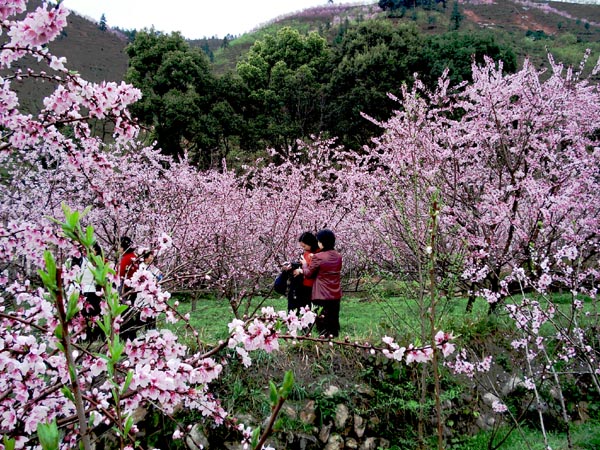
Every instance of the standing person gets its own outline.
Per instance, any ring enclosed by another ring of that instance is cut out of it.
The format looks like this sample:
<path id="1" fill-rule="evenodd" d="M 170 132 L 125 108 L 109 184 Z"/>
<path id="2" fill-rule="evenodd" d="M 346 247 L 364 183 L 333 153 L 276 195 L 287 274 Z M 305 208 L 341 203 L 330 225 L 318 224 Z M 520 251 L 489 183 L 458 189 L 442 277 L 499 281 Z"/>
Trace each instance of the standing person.
<path id="1" fill-rule="evenodd" d="M 88 341 L 93 341 L 101 337 L 102 333 L 100 328 L 96 325 L 96 321 L 101 312 L 101 297 L 97 294 L 101 289 L 96 285 L 93 272 L 95 268 L 93 262 L 84 255 L 81 262 L 81 266 L 83 270 L 81 281 L 81 290 L 85 300 L 84 307 L 82 311 L 83 316 L 86 317 L 86 333 Z M 93 255 L 98 256 L 103 256 L 102 250 L 98 242 L 95 242 L 91 249 Z"/>
<path id="2" fill-rule="evenodd" d="M 118 268 L 118 274 L 120 281 L 119 291 L 122 296 L 126 293 L 128 294 L 124 296 L 124 298 L 131 294 L 127 293 L 127 292 L 129 288 L 125 285 L 125 281 L 131 278 L 138 269 L 138 264 L 134 250 L 132 240 L 127 236 L 120 237 L 119 246 L 119 254 L 121 255 Z"/>
<path id="3" fill-rule="evenodd" d="M 315 280 L 306 278 L 301 273 L 294 271 L 300 267 L 302 263 L 298 262 L 285 263 L 282 268 L 282 273 L 277 277 L 275 285 L 275 291 L 282 294 L 287 293 L 288 299 L 287 312 L 294 310 L 297 314 L 302 307 L 311 307 L 311 302 L 312 286 Z M 313 233 L 305 232 L 300 235 L 298 241 L 302 252 L 301 258 L 311 262 L 313 254 L 319 251 L 317 239 Z"/>
<path id="4" fill-rule="evenodd" d="M 153 276 L 157 284 L 163 279 L 163 274 L 159 268 L 155 265 L 156 259 L 153 250 L 146 250 L 141 253 L 141 257 L 142 261 L 139 266 L 140 270 L 146 270 L 150 272 Z M 145 322 L 144 329 L 152 329 L 156 328 L 156 317 L 151 318 L 147 318 Z M 138 294 L 138 299 L 142 295 Z M 142 308 L 145 306 L 139 306 Z"/>
<path id="5" fill-rule="evenodd" d="M 119 291 L 123 303 L 127 304 L 129 307 L 125 314 L 126 316 L 121 327 L 121 335 L 124 340 L 131 339 L 135 339 L 137 329 L 141 326 L 139 318 L 139 312 L 135 311 L 135 304 L 136 294 L 130 287 L 125 284 L 126 280 L 131 279 L 133 275 L 139 268 L 135 253 L 133 249 L 132 239 L 127 236 L 122 236 L 119 242 L 119 253 L 121 256 L 118 268 L 119 282 Z"/>
<path id="6" fill-rule="evenodd" d="M 313 256 L 320 251 L 317 238 L 313 233 L 305 232 L 299 237 L 300 248 L 301 246 L 303 253 L 300 258 L 301 262 L 304 260 L 308 266 L 311 263 Z M 299 296 L 298 294 L 299 301 L 296 307 L 297 311 L 302 307 L 311 306 L 313 285 L 315 280 L 301 275 L 294 275 L 302 277 L 302 284 L 299 290 Z"/>
<path id="7" fill-rule="evenodd" d="M 312 289 L 312 304 L 321 307 L 321 312 L 317 318 L 316 323 L 317 329 L 321 337 L 337 337 L 340 331 L 339 316 L 342 293 L 341 286 L 341 279 L 342 257 L 335 249 L 335 235 L 330 229 L 323 229 L 316 234 L 320 251 L 313 255 L 310 263 L 302 258 L 303 267 L 294 272 L 302 275 L 306 278 L 315 280 Z"/>
<path id="8" fill-rule="evenodd" d="M 141 256 L 142 260 L 142 263 L 140 263 L 140 269 L 148 270 L 153 275 L 157 282 L 161 281 L 163 277 L 163 273 L 161 271 L 156 265 L 156 258 L 152 250 L 148 250 L 143 252 Z"/>

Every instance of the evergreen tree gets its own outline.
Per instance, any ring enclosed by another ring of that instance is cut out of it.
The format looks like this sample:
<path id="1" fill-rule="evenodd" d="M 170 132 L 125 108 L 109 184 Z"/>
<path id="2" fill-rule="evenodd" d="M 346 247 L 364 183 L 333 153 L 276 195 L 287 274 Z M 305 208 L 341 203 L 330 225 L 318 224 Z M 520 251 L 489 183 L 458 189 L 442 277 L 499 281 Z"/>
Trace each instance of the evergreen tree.
<path id="1" fill-rule="evenodd" d="M 455 31 L 459 29 L 461 23 L 464 18 L 459 8 L 458 1 L 454 0 L 453 8 L 450 19 L 451 25 L 451 30 Z"/>
<path id="2" fill-rule="evenodd" d="M 107 29 L 107 22 L 105 14 L 103 13 L 101 16 L 99 23 L 99 29 L 102 31 L 106 31 Z"/>

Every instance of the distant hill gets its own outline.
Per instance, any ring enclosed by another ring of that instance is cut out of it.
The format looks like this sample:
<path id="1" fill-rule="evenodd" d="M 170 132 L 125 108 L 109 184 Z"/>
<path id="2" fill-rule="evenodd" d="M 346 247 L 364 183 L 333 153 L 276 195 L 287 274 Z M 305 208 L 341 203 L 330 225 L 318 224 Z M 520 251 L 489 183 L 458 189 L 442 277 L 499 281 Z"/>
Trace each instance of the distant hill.
<path id="1" fill-rule="evenodd" d="M 600 42 L 600 0 L 586 0 L 589 4 L 578 3 L 574 0 L 568 1 L 496 0 L 460 0 L 459 9 L 463 18 L 459 31 L 480 30 L 488 30 L 492 33 L 501 35 L 498 40 L 520 45 L 520 40 L 529 37 L 533 39 L 545 38 L 552 39 L 565 36 L 578 42 Z M 350 23 L 381 17 L 386 17 L 393 22 L 415 21 L 424 33 L 432 34 L 448 32 L 454 1 L 447 0 L 445 10 L 440 3 L 435 10 L 426 11 L 418 7 L 416 11 L 397 11 L 393 13 L 381 11 L 377 2 L 362 5 L 350 4 L 335 4 L 310 8 L 303 11 L 278 17 L 254 30 L 227 43 L 226 48 L 219 42 L 217 48 L 212 47 L 215 72 L 221 74 L 234 69 L 237 63 L 254 43 L 267 33 L 271 33 L 284 26 L 289 26 L 305 32 L 319 31 L 331 42 L 335 39 L 341 28 Z M 531 49 L 525 45 L 514 50 L 519 57 L 530 56 Z"/>
<path id="2" fill-rule="evenodd" d="M 458 5 L 463 19 L 459 29 L 464 31 L 482 29 L 508 37 L 519 46 L 523 39 L 557 39 L 562 36 L 580 42 L 600 42 L 600 0 L 561 1 L 543 2 L 527 0 L 461 0 Z M 417 10 L 397 11 L 393 14 L 381 11 L 376 2 L 362 5 L 350 4 L 329 4 L 278 17 L 249 33 L 237 37 L 197 39 L 189 41 L 191 45 L 199 47 L 212 56 L 215 73 L 222 74 L 230 70 L 235 70 L 235 66 L 256 40 L 284 26 L 290 26 L 304 32 L 319 31 L 332 43 L 343 27 L 349 24 L 384 16 L 394 22 L 415 21 L 424 33 L 442 33 L 448 30 L 453 1 L 448 0 L 446 9 L 439 7 L 434 11 Z M 128 42 L 126 36 L 118 31 L 101 31 L 97 22 L 73 13 L 69 15 L 68 24 L 59 38 L 48 46 L 54 54 L 67 57 L 69 67 L 78 71 L 83 77 L 92 81 L 122 81 L 127 70 L 128 58 L 124 50 Z M 52 88 L 48 85 L 24 83 L 19 88 L 24 109 L 33 108 Z M 532 52 L 531 48 L 525 46 L 514 49 L 521 57 Z"/>
<path id="3" fill-rule="evenodd" d="M 67 67 L 80 73 L 84 79 L 95 82 L 104 81 L 120 81 L 124 79 L 128 64 L 128 58 L 125 52 L 127 40 L 122 34 L 118 34 L 108 30 L 103 32 L 95 22 L 71 12 L 68 18 L 68 24 L 57 39 L 50 43 L 48 47 L 54 55 L 67 57 Z M 13 85 L 19 93 L 22 110 L 32 112 L 39 110 L 43 98 L 51 93 L 53 88 L 50 84 L 37 81 L 27 80 Z M 34 69 L 39 66 L 33 59 L 26 59 L 13 65 L 18 68 L 30 67 Z"/>

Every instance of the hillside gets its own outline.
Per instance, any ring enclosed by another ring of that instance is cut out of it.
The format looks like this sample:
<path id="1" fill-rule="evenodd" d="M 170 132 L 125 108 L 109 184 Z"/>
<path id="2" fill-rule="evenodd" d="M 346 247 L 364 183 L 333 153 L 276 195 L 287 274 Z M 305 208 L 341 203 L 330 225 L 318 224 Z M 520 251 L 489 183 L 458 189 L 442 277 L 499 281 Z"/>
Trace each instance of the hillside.
<path id="1" fill-rule="evenodd" d="M 68 18 L 68 24 L 57 39 L 48 45 L 52 53 L 67 58 L 68 67 L 79 72 L 87 80 L 98 82 L 103 80 L 110 81 L 120 81 L 124 79 L 128 64 L 128 58 L 125 52 L 126 40 L 122 35 L 109 31 L 101 31 L 97 24 L 72 12 Z M 19 94 L 24 111 L 33 111 L 39 106 L 41 99 L 52 91 L 51 85 L 28 80 L 14 85 Z M 36 67 L 36 61 L 26 60 L 15 64 L 16 67 Z"/>
<path id="2" fill-rule="evenodd" d="M 600 42 L 600 5 L 562 2 L 544 2 L 525 0 L 463 0 L 458 7 L 462 17 L 460 31 L 479 30 L 487 30 L 498 35 L 500 41 L 510 41 L 520 59 L 532 53 L 529 42 L 522 42 L 525 38 L 533 35 L 535 40 L 541 36 L 546 39 L 558 39 L 566 35 L 566 42 Z M 318 31 L 328 38 L 330 42 L 334 40 L 341 28 L 351 23 L 381 17 L 386 17 L 394 22 L 415 21 L 424 33 L 432 34 L 443 33 L 449 30 L 453 3 L 448 0 L 446 9 L 440 5 L 429 12 L 419 8 L 414 12 L 409 11 L 383 12 L 378 6 L 377 2 L 365 5 L 341 4 L 310 8 L 301 12 L 279 17 L 249 33 L 232 40 L 224 49 L 220 41 L 211 47 L 214 54 L 214 68 L 216 73 L 221 74 L 234 69 L 236 64 L 248 50 L 254 42 L 266 34 L 288 25 L 304 32 Z M 541 53 L 545 54 L 544 46 L 538 46 Z M 537 61 L 542 64 L 543 58 L 538 56 Z"/>
<path id="3" fill-rule="evenodd" d="M 586 42 L 600 43 L 600 5 L 559 2 L 542 3 L 523 0 L 463 0 L 460 4 L 462 19 L 459 29 L 464 31 L 482 29 L 498 35 L 498 39 L 513 45 L 520 59 L 527 55 L 539 55 L 533 59 L 542 65 L 546 45 L 550 48 L 580 42 L 583 49 Z M 430 11 L 421 10 L 391 13 L 381 11 L 376 2 L 365 5 L 335 4 L 311 8 L 295 13 L 275 18 L 252 32 L 237 37 L 231 36 L 225 39 L 210 38 L 190 41 L 191 45 L 199 47 L 212 53 L 213 67 L 216 74 L 221 74 L 234 69 L 237 63 L 257 39 L 284 26 L 290 26 L 303 32 L 318 31 L 332 42 L 344 27 L 356 22 L 385 16 L 394 22 L 415 21 L 424 33 L 443 33 L 449 29 L 453 4 L 449 0 L 445 9 L 440 6 Z M 118 81 L 123 79 L 127 69 L 128 59 L 124 49 L 128 42 L 121 33 L 100 30 L 97 23 L 73 13 L 69 17 L 67 26 L 60 37 L 49 46 L 56 55 L 66 56 L 70 67 L 80 72 L 82 76 L 92 81 Z M 24 108 L 29 111 L 52 88 L 48 85 L 23 83 L 20 89 Z M 577 48 L 571 55 L 558 54 L 571 63 L 581 57 L 582 51 Z"/>

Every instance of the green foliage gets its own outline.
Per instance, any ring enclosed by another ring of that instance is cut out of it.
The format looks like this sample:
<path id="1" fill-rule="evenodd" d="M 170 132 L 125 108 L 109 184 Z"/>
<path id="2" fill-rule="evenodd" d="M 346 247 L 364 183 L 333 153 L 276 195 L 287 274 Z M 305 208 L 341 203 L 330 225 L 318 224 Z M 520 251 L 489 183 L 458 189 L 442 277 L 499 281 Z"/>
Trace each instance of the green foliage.
<path id="1" fill-rule="evenodd" d="M 107 22 L 105 14 L 103 13 L 101 16 L 99 23 L 99 29 L 102 31 L 106 31 L 107 29 Z"/>
<path id="2" fill-rule="evenodd" d="M 126 80 L 142 90 L 143 98 L 132 106 L 132 112 L 146 125 L 152 128 L 152 137 L 165 154 L 182 156 L 185 151 L 191 152 L 192 160 L 205 169 L 214 161 L 220 162 L 220 152 L 225 151 L 230 123 L 236 124 L 234 108 L 228 108 L 228 102 L 237 91 L 229 92 L 231 79 L 225 80 L 226 84 L 223 88 L 212 74 L 208 59 L 201 49 L 190 47 L 179 33 L 163 34 L 152 29 L 138 32 L 133 43 L 128 46 L 126 50 L 130 60 Z"/>
<path id="3" fill-rule="evenodd" d="M 325 39 L 314 32 L 304 36 L 292 28 L 284 27 L 275 34 L 266 35 L 262 40 L 256 41 L 244 59 L 237 64 L 237 72 L 249 91 L 249 101 L 247 119 L 251 140 L 256 149 L 267 146 L 282 150 L 295 145 L 295 141 L 319 132 L 319 119 L 323 113 L 323 87 L 327 74 L 325 70 L 328 59 L 328 50 Z"/>
<path id="4" fill-rule="evenodd" d="M 312 135 L 337 136 L 342 144 L 354 148 L 370 142 L 382 130 L 362 117 L 362 113 L 381 120 L 387 119 L 396 105 L 388 98 L 388 93 L 398 94 L 404 84 L 411 85 L 415 71 L 428 86 L 433 86 L 445 68 L 449 66 L 451 80 L 455 83 L 470 79 L 472 58 L 481 64 L 484 55 L 503 61 L 505 71 L 512 72 L 516 67 L 516 57 L 510 46 L 516 45 L 514 38 L 495 41 L 491 34 L 479 32 L 441 34 L 427 37 L 417 29 L 446 27 L 451 21 L 457 29 L 463 17 L 456 3 L 453 14 L 448 13 L 431 0 L 417 2 L 394 0 L 384 7 L 394 11 L 396 17 L 409 8 L 416 22 L 409 22 L 408 17 L 396 24 L 387 18 L 351 21 L 347 17 L 337 26 L 322 27 L 323 36 L 311 30 L 317 29 L 314 20 L 295 19 L 286 22 L 290 27 L 273 24 L 237 38 L 228 36 L 226 48 L 190 47 L 178 33 L 165 35 L 151 29 L 139 32 L 127 51 L 131 61 L 127 79 L 143 91 L 143 99 L 133 106 L 133 111 L 151 131 L 150 139 L 155 139 L 165 153 L 180 155 L 187 150 L 200 168 L 218 167 L 225 158 L 231 165 L 251 162 L 268 147 L 283 152 L 295 147 L 297 139 L 308 140 Z M 225 70 L 225 59 L 237 61 L 236 69 Z M 540 53 L 544 49 L 535 46 L 535 52 Z M 526 45 L 536 44 L 530 38 Z"/>
<path id="5" fill-rule="evenodd" d="M 459 2 L 455 0 L 453 4 L 452 12 L 450 17 L 451 27 L 451 31 L 457 31 L 460 27 L 461 22 L 463 21 L 464 17 L 460 10 L 458 3 Z"/>
<path id="6" fill-rule="evenodd" d="M 572 424 L 570 429 L 572 446 L 570 448 L 565 433 L 549 433 L 549 447 L 555 449 L 564 449 L 568 448 L 585 449 L 597 449 L 600 445 L 600 428 L 596 422 L 590 422 L 582 424 Z M 478 450 L 486 448 L 497 448 L 493 443 L 497 444 L 499 436 L 502 437 L 507 433 L 508 429 L 503 428 L 493 431 L 482 431 L 472 436 L 463 436 L 454 439 L 450 446 L 446 447 L 450 450 Z M 532 450 L 545 450 L 544 442 L 540 437 L 538 430 L 523 428 L 521 433 L 511 433 L 499 448 L 503 450 L 522 450 L 524 447 Z"/>
<path id="7" fill-rule="evenodd" d="M 37 429 L 37 433 L 41 446 L 43 450 L 58 450 L 59 446 L 59 433 L 56 421 L 55 420 L 50 423 L 45 424 L 43 423 L 39 423 Z"/>
<path id="8" fill-rule="evenodd" d="M 515 72 L 517 68 L 517 58 L 511 48 L 497 42 L 492 34 L 481 32 L 471 32 L 466 33 L 452 32 L 430 37 L 420 55 L 420 59 L 417 65 L 423 81 L 430 86 L 434 86 L 438 79 L 447 67 L 452 85 L 465 81 L 471 81 L 472 63 L 483 64 L 485 56 L 503 62 L 504 71 L 510 73 Z"/>
<path id="9" fill-rule="evenodd" d="M 399 94 L 399 90 L 403 83 L 410 82 L 418 55 L 422 48 L 422 38 L 415 26 L 401 24 L 396 27 L 386 20 L 371 20 L 359 24 L 348 29 L 339 44 L 334 47 L 331 78 L 327 90 L 327 95 L 329 106 L 325 120 L 325 127 L 331 134 L 340 138 L 341 142 L 351 147 L 367 143 L 370 137 L 379 134 L 379 128 L 361 117 L 361 112 L 377 119 L 383 119 L 388 117 L 394 106 L 387 93 Z"/>

